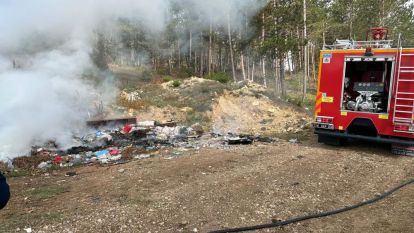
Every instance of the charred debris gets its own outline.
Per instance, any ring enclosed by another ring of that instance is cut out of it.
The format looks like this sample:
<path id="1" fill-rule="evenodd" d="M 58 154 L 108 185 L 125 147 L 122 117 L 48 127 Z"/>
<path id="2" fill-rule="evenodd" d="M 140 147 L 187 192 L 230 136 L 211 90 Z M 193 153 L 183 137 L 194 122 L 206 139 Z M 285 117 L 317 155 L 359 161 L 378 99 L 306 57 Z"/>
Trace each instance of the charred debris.
<path id="1" fill-rule="evenodd" d="M 125 163 L 135 159 L 144 159 L 154 157 L 162 157 L 166 159 L 172 159 L 183 154 L 186 151 L 195 151 L 207 147 L 212 148 L 225 149 L 235 145 L 245 145 L 252 144 L 256 142 L 271 143 L 274 141 L 272 138 L 259 135 L 252 135 L 229 133 L 224 134 L 216 132 L 205 133 L 201 125 L 197 123 L 190 127 L 177 125 L 177 122 L 136 121 L 136 118 L 126 118 L 97 119 L 88 121 L 88 125 L 94 130 L 90 133 L 73 139 L 74 145 L 62 150 L 53 141 L 41 146 L 32 146 L 31 157 L 36 157 L 41 160 L 34 160 L 38 164 L 31 164 L 32 167 L 44 170 L 54 167 L 70 167 L 85 164 L 106 164 L 111 165 Z M 21 164 L 27 157 L 20 157 L 13 161 Z"/>

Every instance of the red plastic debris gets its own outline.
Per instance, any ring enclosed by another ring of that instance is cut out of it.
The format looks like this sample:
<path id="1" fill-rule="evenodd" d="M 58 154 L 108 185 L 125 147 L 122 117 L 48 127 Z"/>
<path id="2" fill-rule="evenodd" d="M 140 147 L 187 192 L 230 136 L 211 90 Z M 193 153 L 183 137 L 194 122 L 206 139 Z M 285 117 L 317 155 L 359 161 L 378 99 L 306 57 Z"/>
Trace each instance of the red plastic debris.
<path id="1" fill-rule="evenodd" d="M 126 124 L 123 128 L 124 129 L 122 129 L 125 134 L 127 134 L 131 131 L 132 127 L 130 125 Z"/>
<path id="2" fill-rule="evenodd" d="M 54 158 L 53 162 L 57 164 L 61 163 L 63 159 L 62 156 L 58 155 L 57 154 Z"/>
<path id="3" fill-rule="evenodd" d="M 119 149 L 115 148 L 109 148 L 108 150 L 110 155 L 112 155 L 112 156 L 120 154 L 121 152 Z"/>

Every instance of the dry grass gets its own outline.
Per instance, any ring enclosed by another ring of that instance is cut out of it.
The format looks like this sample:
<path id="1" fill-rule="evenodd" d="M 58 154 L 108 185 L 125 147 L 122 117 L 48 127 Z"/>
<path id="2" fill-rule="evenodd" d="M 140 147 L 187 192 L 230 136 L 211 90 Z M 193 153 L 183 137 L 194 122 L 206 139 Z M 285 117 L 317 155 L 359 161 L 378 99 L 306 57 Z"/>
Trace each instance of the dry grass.
<path id="1" fill-rule="evenodd" d="M 119 97 L 118 97 L 116 102 L 117 104 L 118 105 L 126 108 L 131 109 L 139 110 L 144 109 L 151 105 L 150 102 L 149 102 L 145 100 L 129 101 L 123 98 Z"/>
<path id="2" fill-rule="evenodd" d="M 43 153 L 39 153 L 30 156 L 26 156 L 15 158 L 13 161 L 13 165 L 18 168 L 23 169 L 32 169 L 36 166 L 42 162 L 45 162 L 50 160 L 51 158 L 49 154 Z"/>

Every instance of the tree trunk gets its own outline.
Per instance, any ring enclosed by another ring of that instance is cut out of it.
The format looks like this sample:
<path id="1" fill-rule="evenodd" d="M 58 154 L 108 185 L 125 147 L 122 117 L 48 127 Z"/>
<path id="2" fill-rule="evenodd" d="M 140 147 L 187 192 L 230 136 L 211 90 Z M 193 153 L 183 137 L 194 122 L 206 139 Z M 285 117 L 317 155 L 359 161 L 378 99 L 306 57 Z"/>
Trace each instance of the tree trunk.
<path id="1" fill-rule="evenodd" d="M 323 41 L 323 48 L 325 48 L 326 43 L 325 32 L 325 28 L 322 30 L 324 30 L 323 33 L 323 39 L 322 37 Z"/>
<path id="2" fill-rule="evenodd" d="M 233 50 L 232 42 L 231 29 L 230 17 L 230 13 L 228 13 L 228 33 L 229 45 L 230 55 L 232 71 L 233 81 L 235 82 L 237 81 L 235 71 L 234 57 Z"/>
<path id="3" fill-rule="evenodd" d="M 243 80 L 246 80 L 246 74 L 245 69 L 244 58 L 243 51 L 241 54 L 241 66 L 243 78 Z"/>
<path id="4" fill-rule="evenodd" d="M 204 56 L 202 49 L 200 52 L 200 64 L 199 77 L 203 77 L 203 66 L 204 60 L 203 56 Z"/>
<path id="5" fill-rule="evenodd" d="M 298 45 L 298 54 L 297 59 L 298 57 L 299 70 L 302 69 L 302 54 L 300 50 L 301 47 L 300 42 L 301 41 L 300 38 L 301 38 L 300 33 L 299 27 L 297 27 L 297 31 Z"/>
<path id="6" fill-rule="evenodd" d="M 288 54 L 287 60 L 288 62 L 288 67 L 290 75 L 292 75 L 293 69 L 293 53 L 290 51 Z"/>
<path id="7" fill-rule="evenodd" d="M 246 60 L 248 61 L 246 61 L 247 67 L 247 80 L 250 80 L 250 56 L 247 56 Z"/>
<path id="8" fill-rule="evenodd" d="M 173 51 L 170 47 L 170 54 L 168 62 L 169 68 L 169 75 L 172 75 L 172 55 Z"/>
<path id="9" fill-rule="evenodd" d="M 286 95 L 285 78 L 285 64 L 283 56 L 279 59 L 279 68 L 280 72 L 279 77 L 281 91 L 282 97 L 285 97 Z"/>
<path id="10" fill-rule="evenodd" d="M 210 76 L 211 72 L 212 58 L 212 23 L 210 19 L 209 35 L 209 42 L 208 59 L 208 73 Z"/>
<path id="11" fill-rule="evenodd" d="M 261 60 L 262 71 L 263 85 L 267 88 L 266 70 L 266 57 L 264 54 Z M 265 45 L 264 44 L 265 36 L 265 14 L 263 11 L 262 16 L 262 29 L 261 42 L 261 46 Z"/>
<path id="12" fill-rule="evenodd" d="M 307 47 L 307 53 L 306 57 L 307 61 L 306 60 L 307 72 L 307 76 L 309 85 L 307 86 L 311 86 L 311 83 L 312 81 L 310 77 L 311 76 L 310 69 L 311 69 L 310 64 L 310 54 L 312 43 L 310 42 L 306 45 Z"/>
<path id="13" fill-rule="evenodd" d="M 353 14 L 354 6 L 353 8 L 354 3 L 353 5 L 353 0 L 350 0 L 350 4 L 349 17 L 349 39 L 352 39 L 353 38 L 352 33 L 353 35 Z"/>
<path id="14" fill-rule="evenodd" d="M 192 29 L 190 29 L 189 34 L 189 59 L 191 63 L 192 60 Z"/>
<path id="15" fill-rule="evenodd" d="M 255 73 L 255 63 L 253 59 L 252 69 L 251 76 L 251 81 L 254 82 L 255 81 L 254 79 L 255 75 L 254 77 Z"/>
<path id="16" fill-rule="evenodd" d="M 193 63 L 194 71 L 195 76 L 196 75 L 198 70 L 198 65 L 197 60 L 198 62 L 197 57 L 197 53 L 198 52 L 194 51 L 194 57 L 193 55 L 194 59 L 194 65 Z"/>
<path id="17" fill-rule="evenodd" d="M 181 69 L 181 56 L 180 45 L 180 41 L 181 40 L 177 39 L 177 49 L 178 61 L 177 68 L 178 70 Z"/>
<path id="18" fill-rule="evenodd" d="M 303 0 L 303 9 L 304 27 L 304 31 L 303 35 L 305 44 L 304 45 L 304 67 L 303 84 L 302 82 L 303 87 L 302 94 L 303 94 L 302 98 L 302 102 L 305 102 L 306 98 L 307 88 L 307 72 L 308 68 L 307 63 L 308 60 L 307 55 L 308 54 L 306 41 L 307 37 L 307 33 L 306 18 L 306 0 Z"/>
<path id="19" fill-rule="evenodd" d="M 277 64 L 278 64 L 277 59 L 273 59 L 273 65 L 275 81 L 275 94 L 278 96 L 280 96 L 281 91 L 280 84 L 280 79 L 279 79 L 280 77 L 279 68 Z"/>
<path id="20" fill-rule="evenodd" d="M 312 69 L 313 79 L 314 83 L 313 81 L 313 86 L 316 86 L 317 79 L 316 78 L 316 72 L 315 57 L 315 46 L 312 42 L 311 53 L 311 57 Z"/>
<path id="21" fill-rule="evenodd" d="M 380 23 L 380 27 L 384 27 L 385 25 L 386 14 L 385 11 L 385 0 L 380 1 L 382 2 L 381 5 L 382 3 L 381 10 Z M 412 2 L 411 0 L 410 2 Z"/>
<path id="22" fill-rule="evenodd" d="M 219 46 L 218 55 L 218 62 L 219 70 L 223 70 L 223 61 L 222 50 L 222 46 L 220 42 Z"/>

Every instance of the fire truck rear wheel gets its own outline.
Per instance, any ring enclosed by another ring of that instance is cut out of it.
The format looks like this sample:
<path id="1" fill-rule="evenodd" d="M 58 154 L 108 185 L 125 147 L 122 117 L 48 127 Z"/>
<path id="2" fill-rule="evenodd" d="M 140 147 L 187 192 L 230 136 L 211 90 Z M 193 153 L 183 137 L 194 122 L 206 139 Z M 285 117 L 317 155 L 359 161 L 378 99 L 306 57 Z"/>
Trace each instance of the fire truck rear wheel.
<path id="1" fill-rule="evenodd" d="M 335 137 L 331 136 L 323 135 L 319 134 L 318 137 L 318 142 L 321 143 L 328 145 L 335 146 L 343 146 L 346 142 L 347 140 L 344 138 Z"/>

